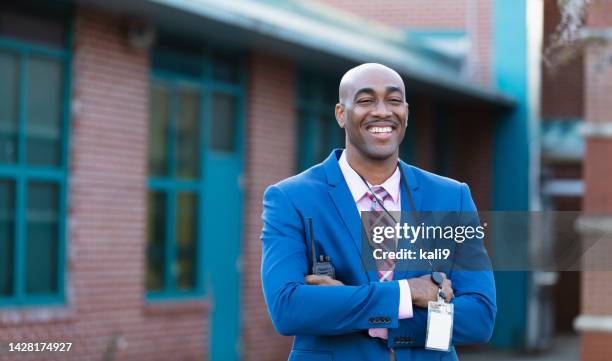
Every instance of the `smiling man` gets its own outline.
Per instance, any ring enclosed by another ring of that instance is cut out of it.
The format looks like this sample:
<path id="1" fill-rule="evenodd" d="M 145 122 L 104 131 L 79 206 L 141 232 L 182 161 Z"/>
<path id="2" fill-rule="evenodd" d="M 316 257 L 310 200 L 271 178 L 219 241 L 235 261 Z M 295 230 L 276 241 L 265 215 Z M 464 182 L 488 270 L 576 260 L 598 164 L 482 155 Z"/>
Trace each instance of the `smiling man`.
<path id="1" fill-rule="evenodd" d="M 326 160 L 302 173 L 271 186 L 265 191 L 262 236 L 262 280 L 264 295 L 273 324 L 280 334 L 296 336 L 289 360 L 458 360 L 453 346 L 446 352 L 425 349 L 428 301 L 437 301 L 440 288 L 446 301 L 455 306 L 451 345 L 487 342 L 492 332 L 496 310 L 494 281 L 491 271 L 457 271 L 444 275 L 434 283 L 431 271 L 424 270 L 419 272 L 396 269 L 393 262 L 376 263 L 376 270 L 367 269 L 361 257 L 362 240 L 360 211 L 410 211 L 444 211 L 475 212 L 475 207 L 467 185 L 429 173 L 398 160 L 399 148 L 408 124 L 408 105 L 405 100 L 405 86 L 398 72 L 380 64 L 363 64 L 348 71 L 341 80 L 335 113 L 338 125 L 346 131 L 346 148 L 334 150 Z M 316 260 L 321 255 L 329 256 L 336 276 L 313 274 L 312 239 L 317 243 Z M 479 252 L 487 257 L 483 247 Z"/>

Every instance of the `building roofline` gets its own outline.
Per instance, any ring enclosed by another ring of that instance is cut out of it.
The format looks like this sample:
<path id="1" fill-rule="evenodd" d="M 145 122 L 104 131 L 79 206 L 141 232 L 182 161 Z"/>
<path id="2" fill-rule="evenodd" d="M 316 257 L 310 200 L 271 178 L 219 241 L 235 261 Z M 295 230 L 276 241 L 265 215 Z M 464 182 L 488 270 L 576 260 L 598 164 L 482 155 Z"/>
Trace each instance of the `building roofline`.
<path id="1" fill-rule="evenodd" d="M 357 31 L 346 18 L 334 22 L 320 16 L 314 16 L 291 7 L 274 5 L 274 0 L 257 1 L 247 0 L 222 1 L 206 0 L 139 0 L 126 2 L 117 0 L 76 0 L 82 3 L 93 4 L 117 11 L 126 10 L 135 16 L 139 10 L 148 8 L 140 5 L 154 5 L 143 12 L 146 17 L 171 17 L 173 11 L 222 24 L 286 44 L 291 44 L 335 58 L 355 63 L 374 62 L 382 63 L 393 68 L 408 79 L 439 91 L 449 91 L 461 97 L 503 108 L 509 108 L 515 105 L 514 99 L 495 90 L 483 87 L 461 77 L 457 71 L 443 64 L 448 60 L 445 54 L 418 41 L 407 39 L 405 31 L 366 21 L 363 26 L 365 30 Z"/>

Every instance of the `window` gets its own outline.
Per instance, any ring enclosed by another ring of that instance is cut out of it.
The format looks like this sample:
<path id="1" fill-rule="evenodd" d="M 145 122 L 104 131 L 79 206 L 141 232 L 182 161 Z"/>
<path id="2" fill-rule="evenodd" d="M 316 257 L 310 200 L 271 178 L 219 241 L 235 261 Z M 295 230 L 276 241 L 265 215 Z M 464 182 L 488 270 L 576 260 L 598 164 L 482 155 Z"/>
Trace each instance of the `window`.
<path id="1" fill-rule="evenodd" d="M 332 81 L 302 70 L 299 77 L 298 100 L 298 138 L 297 169 L 303 170 L 324 160 L 334 148 L 345 147 L 345 131 L 338 126 L 335 117 L 335 106 L 338 101 L 338 87 L 339 81 Z"/>
<path id="2" fill-rule="evenodd" d="M 340 79 L 335 80 L 331 77 L 326 78 L 309 71 L 301 71 L 298 82 L 298 143 L 296 161 L 298 170 L 303 170 L 325 160 L 334 148 L 345 148 L 345 131 L 339 127 L 335 118 L 335 106 L 338 101 L 338 90 Z M 409 123 L 404 140 L 400 146 L 399 154 L 401 159 L 410 163 L 414 161 L 414 127 L 413 123 Z M 415 119 L 412 108 L 409 119 Z"/>
<path id="3" fill-rule="evenodd" d="M 202 218 L 206 192 L 207 162 L 211 154 L 222 157 L 233 152 L 239 147 L 238 122 L 240 99 L 243 89 L 241 82 L 241 65 L 233 58 L 186 47 L 177 47 L 178 42 L 173 42 L 173 47 L 165 46 L 163 40 L 153 52 L 153 67 L 150 90 L 149 141 L 149 172 L 146 285 L 148 299 L 165 299 L 186 296 L 198 296 L 204 293 L 203 267 L 204 233 Z"/>
<path id="4" fill-rule="evenodd" d="M 0 10 L 0 97 L 0 305 L 30 305 L 62 302 L 64 293 L 65 226 L 68 165 L 69 92 L 70 54 L 68 47 L 67 13 L 51 11 L 45 16 L 45 9 L 8 8 L 3 6 Z"/>
<path id="5" fill-rule="evenodd" d="M 150 147 L 149 158 L 150 190 L 148 196 L 148 260 L 146 276 L 146 286 L 149 291 L 163 293 L 172 292 L 176 293 L 196 291 L 197 219 L 197 204 L 200 191 L 201 159 L 200 153 L 201 115 L 201 90 L 197 85 L 178 81 L 153 79 L 151 83 L 150 131 L 149 140 Z"/>

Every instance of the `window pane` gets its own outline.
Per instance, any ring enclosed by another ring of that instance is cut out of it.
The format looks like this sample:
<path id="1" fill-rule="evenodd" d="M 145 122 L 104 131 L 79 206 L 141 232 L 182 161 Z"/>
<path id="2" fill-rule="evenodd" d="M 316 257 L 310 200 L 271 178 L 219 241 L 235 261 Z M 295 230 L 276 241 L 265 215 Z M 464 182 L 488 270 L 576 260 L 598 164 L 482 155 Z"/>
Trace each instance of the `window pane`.
<path id="1" fill-rule="evenodd" d="M 167 173 L 167 134 L 169 114 L 169 91 L 166 85 L 156 82 L 152 83 L 150 98 L 150 118 L 149 141 L 149 173 L 153 176 L 165 176 Z"/>
<path id="2" fill-rule="evenodd" d="M 325 151 L 324 158 L 328 156 L 332 149 L 339 148 L 344 148 L 344 130 L 338 126 L 336 120 L 328 116 L 324 116 L 324 121 L 326 124 L 325 133 L 328 143 Z"/>
<path id="3" fill-rule="evenodd" d="M 14 54 L 4 51 L 0 51 L 0 90 L 0 163 L 12 163 L 16 162 L 17 144 L 18 116 L 19 76 L 19 58 Z"/>
<path id="4" fill-rule="evenodd" d="M 178 194 L 176 229 L 177 257 L 175 267 L 177 278 L 177 289 L 193 289 L 195 285 L 196 236 L 195 221 L 197 215 L 196 206 L 196 196 L 192 193 L 182 192 Z"/>
<path id="5" fill-rule="evenodd" d="M 161 31 L 157 40 L 151 56 L 152 68 L 155 69 L 183 75 L 192 78 L 201 78 L 203 75 L 203 52 L 201 48 L 201 44 L 180 41 L 185 40 L 174 36 L 167 36 Z"/>
<path id="6" fill-rule="evenodd" d="M 28 70 L 26 116 L 26 143 L 27 163 L 34 165 L 54 166 L 59 165 L 61 158 L 61 134 L 63 71 L 61 63 L 55 60 L 42 58 L 31 57 L 27 64 Z"/>
<path id="7" fill-rule="evenodd" d="M 298 112 L 298 128 L 297 139 L 298 143 L 297 148 L 297 155 L 296 157 L 298 170 L 302 170 L 306 169 L 309 165 L 311 156 L 310 155 L 310 140 L 308 135 L 309 133 L 309 127 L 307 115 L 305 112 Z"/>
<path id="8" fill-rule="evenodd" d="M 177 100 L 178 104 L 177 115 L 177 143 L 176 162 L 177 166 L 176 173 L 179 178 L 194 178 L 198 175 L 200 136 L 200 94 L 197 90 L 182 89 L 177 92 Z"/>
<path id="9" fill-rule="evenodd" d="M 26 263 L 26 281 L 25 290 L 27 294 L 51 294 L 58 292 L 58 268 L 59 246 L 58 238 L 59 224 L 58 210 L 59 204 L 59 188 L 56 184 L 32 182 L 28 184 L 26 220 L 27 224 Z"/>
<path id="10" fill-rule="evenodd" d="M 314 81 L 310 80 L 311 77 L 314 77 L 314 75 L 309 73 L 304 72 L 300 72 L 299 76 L 298 85 L 298 95 L 299 99 L 305 103 L 309 102 L 314 100 L 316 91 L 314 84 Z"/>
<path id="11" fill-rule="evenodd" d="M 317 134 L 314 136 L 318 139 L 316 140 L 315 157 L 315 163 L 318 163 L 325 159 L 331 151 L 332 144 L 330 130 L 330 120 L 328 116 L 317 116 Z"/>
<path id="12" fill-rule="evenodd" d="M 346 139 L 345 138 L 345 131 L 342 127 L 341 129 L 335 120 L 334 119 L 333 125 L 335 130 L 334 134 L 335 138 L 335 141 L 334 148 L 345 148 Z M 331 149 L 328 151 L 331 152 Z"/>
<path id="13" fill-rule="evenodd" d="M 164 270 L 165 258 L 164 249 L 166 234 L 166 198 L 165 193 L 149 191 L 148 196 L 148 222 L 147 235 L 148 233 L 147 247 L 146 289 L 150 291 L 162 290 L 164 287 Z"/>
<path id="14" fill-rule="evenodd" d="M 13 291 L 13 255 L 14 233 L 14 214 L 15 204 L 14 199 L 15 195 L 14 182 L 5 180 L 0 180 L 0 296 L 10 295 Z"/>
<path id="15" fill-rule="evenodd" d="M 211 149 L 217 151 L 223 151 L 230 152 L 235 151 L 236 147 L 237 118 L 236 114 L 237 102 L 237 98 L 234 96 L 225 94 L 215 93 L 212 98 L 211 127 L 211 132 L 210 139 Z"/>
<path id="16" fill-rule="evenodd" d="M 212 64 L 212 68 L 213 78 L 215 81 L 231 83 L 238 83 L 240 75 L 238 63 L 229 56 L 225 55 L 217 55 L 213 57 Z"/>
<path id="17" fill-rule="evenodd" d="M 4 11 L 0 13 L 0 36 L 10 37 L 33 42 L 59 47 L 65 47 L 65 26 L 61 21 L 48 17 L 41 17 L 15 11 Z"/>

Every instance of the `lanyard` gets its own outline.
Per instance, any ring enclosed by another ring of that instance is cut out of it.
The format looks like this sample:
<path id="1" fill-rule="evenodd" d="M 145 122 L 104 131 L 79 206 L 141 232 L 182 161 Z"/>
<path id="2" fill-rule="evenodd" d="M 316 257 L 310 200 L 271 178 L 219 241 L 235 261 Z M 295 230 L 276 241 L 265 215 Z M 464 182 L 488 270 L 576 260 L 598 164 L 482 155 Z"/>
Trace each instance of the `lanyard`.
<path id="1" fill-rule="evenodd" d="M 417 211 L 409 188 L 408 183 L 403 173 L 400 163 L 398 161 L 397 166 L 400 172 L 400 185 L 403 187 L 410 204 L 410 207 L 414 217 L 418 224 L 419 219 Z M 386 213 L 395 223 L 399 223 L 385 207 L 382 200 L 380 200 L 372 190 L 368 183 L 362 175 L 355 171 L 359 176 L 368 189 L 370 193 L 381 207 Z M 431 278 L 433 282 L 441 288 L 442 288 L 443 278 L 441 274 L 437 271 L 431 260 L 428 257 L 427 260 L 431 269 Z M 419 242 L 419 249 L 421 249 L 421 245 Z M 442 295 L 443 298 L 443 292 Z"/>

